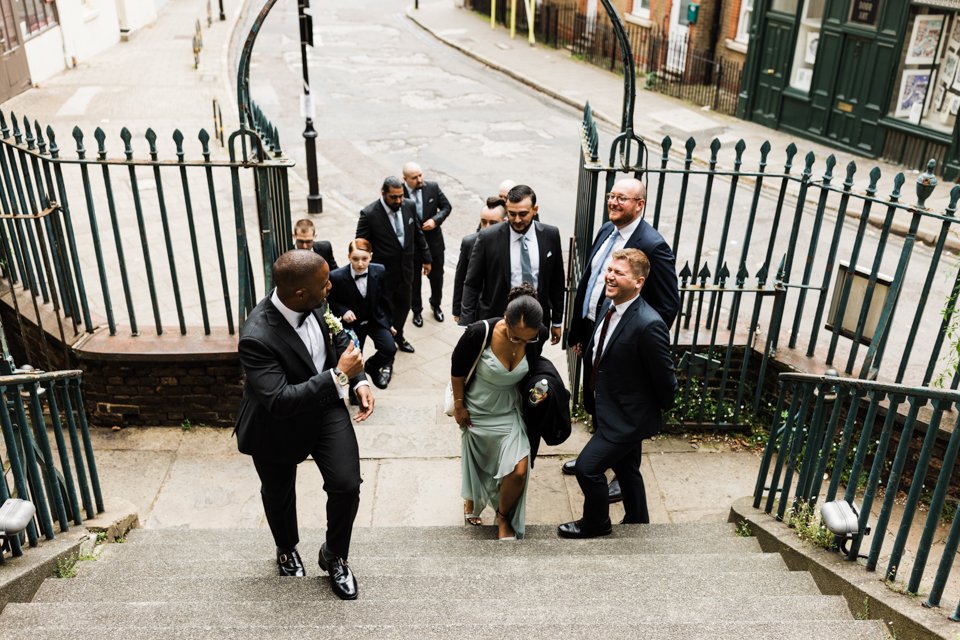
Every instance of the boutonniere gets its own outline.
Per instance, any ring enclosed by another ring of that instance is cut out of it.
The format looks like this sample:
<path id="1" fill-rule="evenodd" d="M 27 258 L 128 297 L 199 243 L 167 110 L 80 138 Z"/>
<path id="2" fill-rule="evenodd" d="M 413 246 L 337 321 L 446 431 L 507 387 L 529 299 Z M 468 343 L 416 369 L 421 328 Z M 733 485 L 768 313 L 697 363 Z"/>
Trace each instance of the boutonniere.
<path id="1" fill-rule="evenodd" d="M 336 336 L 343 331 L 343 326 L 340 319 L 333 315 L 328 306 L 324 313 L 324 320 L 332 336 Z"/>

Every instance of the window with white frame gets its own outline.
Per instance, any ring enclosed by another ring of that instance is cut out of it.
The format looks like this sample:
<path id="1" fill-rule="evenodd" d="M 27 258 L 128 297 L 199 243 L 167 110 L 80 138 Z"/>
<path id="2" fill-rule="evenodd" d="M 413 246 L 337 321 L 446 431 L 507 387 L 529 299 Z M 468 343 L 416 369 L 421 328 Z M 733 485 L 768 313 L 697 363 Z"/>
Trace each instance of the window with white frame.
<path id="1" fill-rule="evenodd" d="M 737 31 L 735 41 L 746 44 L 749 40 L 749 34 L 750 22 L 752 15 L 752 9 L 754 0 L 741 0 L 741 3 L 737 26 Z"/>
<path id="2" fill-rule="evenodd" d="M 633 4 L 631 12 L 633 15 L 645 19 L 649 19 L 650 13 L 650 0 L 633 0 Z"/>

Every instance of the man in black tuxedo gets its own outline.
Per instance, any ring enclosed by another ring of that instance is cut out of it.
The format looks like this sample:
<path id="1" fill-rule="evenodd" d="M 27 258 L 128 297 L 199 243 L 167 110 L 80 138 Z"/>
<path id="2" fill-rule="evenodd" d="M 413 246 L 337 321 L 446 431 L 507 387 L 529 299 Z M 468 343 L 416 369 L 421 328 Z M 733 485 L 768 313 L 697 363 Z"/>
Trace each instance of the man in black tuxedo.
<path id="1" fill-rule="evenodd" d="M 464 282 L 469 264 L 470 256 L 475 242 L 480 231 L 488 227 L 501 222 L 505 220 L 505 201 L 498 196 L 487 197 L 484 207 L 481 211 L 477 231 L 464 237 L 461 242 L 459 257 L 455 273 L 452 307 L 453 322 L 459 323 Z"/>
<path id="2" fill-rule="evenodd" d="M 298 537 L 295 488 L 297 465 L 309 456 L 315 461 L 324 479 L 327 519 L 326 542 L 320 547 L 319 567 L 328 572 L 334 593 L 345 600 L 357 597 L 356 581 L 347 564 L 352 528 L 359 503 L 360 470 L 358 446 L 350 415 L 343 401 L 352 385 L 362 404 L 356 420 L 363 421 L 373 412 L 374 400 L 363 372 L 362 356 L 342 327 L 337 328 L 326 310 L 325 300 L 330 289 L 329 269 L 324 259 L 310 251 L 293 250 L 282 254 L 273 265 L 274 290 L 255 307 L 241 329 L 238 350 L 245 382 L 235 430 L 240 452 L 251 455 L 261 483 L 261 495 L 267 520 L 276 545 L 280 576 L 302 576 L 306 574 L 297 549 Z"/>
<path id="3" fill-rule="evenodd" d="M 640 465 L 643 439 L 656 435 L 662 428 L 662 412 L 672 407 L 678 385 L 675 374 L 668 327 L 660 315 L 639 295 L 651 270 L 647 257 L 636 248 L 614 251 L 605 278 L 606 300 L 602 306 L 599 325 L 587 342 L 584 354 L 586 384 L 584 394 L 585 404 L 594 418 L 595 431 L 577 459 L 576 476 L 584 495 L 583 518 L 560 525 L 557 535 L 568 538 L 589 538 L 611 534 L 608 493 L 605 471 L 611 467 L 620 479 L 626 513 L 622 523 L 649 523 L 649 516 Z"/>
<path id="4" fill-rule="evenodd" d="M 297 221 L 294 227 L 294 245 L 296 249 L 311 249 L 326 260 L 328 266 L 331 271 L 337 268 L 337 263 L 334 257 L 332 246 L 329 241 L 315 239 L 316 231 L 314 224 L 311 220 L 305 218 Z"/>
<path id="5" fill-rule="evenodd" d="M 388 292 L 396 344 L 401 351 L 412 353 L 416 350 L 404 337 L 404 326 L 410 310 L 415 259 L 415 254 L 419 253 L 423 264 L 422 273 L 429 276 L 432 264 L 432 258 L 421 229 L 417 222 L 416 206 L 413 201 L 404 198 L 404 184 L 398 177 L 390 176 L 384 180 L 381 191 L 381 197 L 361 210 L 356 231 L 356 238 L 365 238 L 371 242 L 378 262 L 386 268 L 386 288 Z"/>
<path id="6" fill-rule="evenodd" d="M 415 202 L 416 206 L 418 223 L 423 233 L 433 264 L 436 268 L 431 269 L 429 276 L 430 290 L 430 304 L 436 321 L 443 322 L 444 316 L 441 307 L 445 243 L 441 226 L 451 212 L 452 206 L 436 182 L 424 180 L 420 166 L 413 162 L 407 162 L 402 169 L 405 196 Z M 418 252 L 415 258 L 411 308 L 413 313 L 412 321 L 415 326 L 423 327 L 422 313 L 423 309 L 421 290 L 422 279 L 420 274 L 423 264 L 422 256 Z"/>
<path id="7" fill-rule="evenodd" d="M 364 369 L 377 388 L 386 389 L 392 377 L 392 368 L 397 348 L 390 330 L 391 324 L 384 286 L 385 270 L 381 264 L 371 263 L 372 249 L 370 242 L 359 237 L 350 243 L 350 264 L 330 272 L 332 288 L 328 300 L 334 314 L 341 317 L 344 325 L 355 332 L 362 352 L 367 336 L 371 337 L 377 352 L 366 361 Z"/>
<path id="8" fill-rule="evenodd" d="M 646 189 L 641 180 L 626 178 L 616 182 L 607 196 L 608 221 L 603 224 L 596 235 L 586 267 L 580 279 L 573 307 L 569 312 L 570 325 L 566 338 L 566 344 L 581 356 L 585 344 L 592 335 L 599 307 L 604 301 L 604 279 L 613 251 L 626 248 L 639 249 L 647 256 L 650 264 L 650 273 L 641 291 L 641 296 L 661 317 L 669 329 L 679 312 L 680 302 L 674 254 L 661 234 L 644 220 Z M 609 485 L 609 497 L 612 503 L 623 498 L 618 481 L 615 477 Z M 576 459 L 563 464 L 563 473 L 574 475 Z"/>
<path id="9" fill-rule="evenodd" d="M 563 261 L 559 231 L 556 227 L 533 221 L 538 211 L 535 192 L 528 185 L 517 185 L 508 192 L 506 204 L 507 224 L 494 226 L 479 232 L 472 251 L 465 279 L 459 325 L 466 326 L 473 322 L 502 315 L 506 307 L 508 290 L 526 281 L 534 285 L 544 312 L 544 323 L 550 322 L 551 344 L 557 344 L 561 337 L 564 295 Z"/>

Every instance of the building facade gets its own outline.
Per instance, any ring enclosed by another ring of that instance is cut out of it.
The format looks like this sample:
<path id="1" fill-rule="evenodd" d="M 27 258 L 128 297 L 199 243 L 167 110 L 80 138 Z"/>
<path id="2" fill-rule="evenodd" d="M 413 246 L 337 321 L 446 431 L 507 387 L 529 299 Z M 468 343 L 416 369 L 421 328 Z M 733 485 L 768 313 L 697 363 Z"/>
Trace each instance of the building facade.
<path id="1" fill-rule="evenodd" d="M 960 0 L 755 0 L 757 6 L 751 21 L 751 36 L 737 116 L 874 158 L 879 157 L 919 170 L 931 159 L 936 159 L 945 178 L 960 176 L 960 148 L 957 121 L 960 97 Z"/>

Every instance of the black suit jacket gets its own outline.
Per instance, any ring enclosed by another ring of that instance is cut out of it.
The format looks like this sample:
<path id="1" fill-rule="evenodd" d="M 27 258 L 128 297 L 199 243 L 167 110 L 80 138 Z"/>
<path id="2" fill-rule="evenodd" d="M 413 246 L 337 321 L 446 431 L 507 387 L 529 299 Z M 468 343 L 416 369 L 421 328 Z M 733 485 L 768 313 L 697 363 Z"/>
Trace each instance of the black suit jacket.
<path id="1" fill-rule="evenodd" d="M 627 241 L 623 248 L 635 248 L 644 252 L 650 261 L 651 270 L 641 290 L 641 297 L 658 312 L 668 328 L 672 325 L 680 309 L 680 301 L 674 254 L 665 240 L 659 232 L 642 219 L 639 225 Z M 598 275 L 591 271 L 592 262 L 600 249 L 617 227 L 609 221 L 602 225 L 595 238 L 586 267 L 579 281 L 573 308 L 569 311 L 570 327 L 567 336 L 567 346 L 584 343 L 591 337 L 583 334 L 585 329 L 582 309 L 589 282 Z M 605 296 L 601 294 L 598 306 L 603 304 Z"/>
<path id="2" fill-rule="evenodd" d="M 479 232 L 476 232 L 464 237 L 461 241 L 460 251 L 455 273 L 452 306 L 452 314 L 459 317 L 461 314 L 461 308 L 464 283 L 466 276 L 472 250 Z"/>
<path id="3" fill-rule="evenodd" d="M 371 263 L 368 268 L 366 297 L 361 296 L 349 265 L 336 269 L 330 273 L 331 289 L 328 295 L 328 302 L 334 314 L 341 317 L 348 311 L 353 311 L 357 317 L 357 323 L 365 324 L 372 322 L 389 329 L 391 325 L 390 313 L 384 290 L 385 269 L 381 264 Z"/>
<path id="4" fill-rule="evenodd" d="M 321 240 L 316 240 L 313 245 L 313 251 L 325 259 L 329 266 L 331 272 L 339 267 L 334 257 L 332 246 L 329 241 Z"/>
<path id="5" fill-rule="evenodd" d="M 452 206 L 436 182 L 425 181 L 421 191 L 421 195 L 423 214 L 423 222 L 433 218 L 436 224 L 435 229 L 423 232 L 428 246 L 432 254 L 437 254 L 445 248 L 444 238 L 441 228 L 443 223 L 452 211 Z M 404 184 L 405 197 L 412 199 L 412 195 L 408 187 Z"/>
<path id="6" fill-rule="evenodd" d="M 425 241 L 423 233 L 417 221 L 415 202 L 406 198 L 401 206 L 405 243 L 401 246 L 390 217 L 379 198 L 361 210 L 355 237 L 368 239 L 372 243 L 375 260 L 386 268 L 387 272 L 392 278 L 395 269 L 401 276 L 401 282 L 412 283 L 413 277 L 415 251 L 419 252 L 422 262 L 426 264 L 432 263 L 431 255 Z"/>
<path id="7" fill-rule="evenodd" d="M 480 231 L 472 249 L 465 279 L 461 304 L 460 324 L 465 325 L 489 317 L 502 316 L 506 308 L 511 278 L 510 246 L 511 238 L 511 228 L 509 224 L 499 224 Z M 564 291 L 563 260 L 559 231 L 555 226 L 535 222 L 539 255 L 538 298 L 544 310 L 544 324 L 561 324 L 563 315 Z"/>
<path id="8" fill-rule="evenodd" d="M 350 338 L 346 332 L 331 336 L 324 319 L 325 305 L 313 311 L 326 342 L 327 352 L 323 370 L 318 372 L 306 347 L 295 331 L 271 301 L 269 294 L 252 311 L 241 329 L 238 350 L 245 378 L 244 388 L 235 428 L 240 452 L 280 462 L 298 463 L 304 460 L 315 447 L 319 432 L 351 428 L 349 413 L 337 392 L 337 385 L 329 370 L 335 366 L 340 356 L 350 343 Z M 362 373 L 351 381 L 352 385 L 366 378 Z"/>
<path id="9" fill-rule="evenodd" d="M 593 415 L 596 433 L 612 442 L 637 442 L 657 434 L 663 427 L 662 412 L 672 408 L 678 386 L 670 346 L 669 330 L 659 315 L 642 297 L 638 297 L 630 306 L 613 331 L 606 337 L 605 346 L 594 379 L 594 393 L 585 393 L 585 408 Z M 590 338 L 584 354 L 584 376 L 591 376 L 594 356 L 594 333 Z M 612 302 L 606 297 L 600 311 L 605 314 Z"/>

